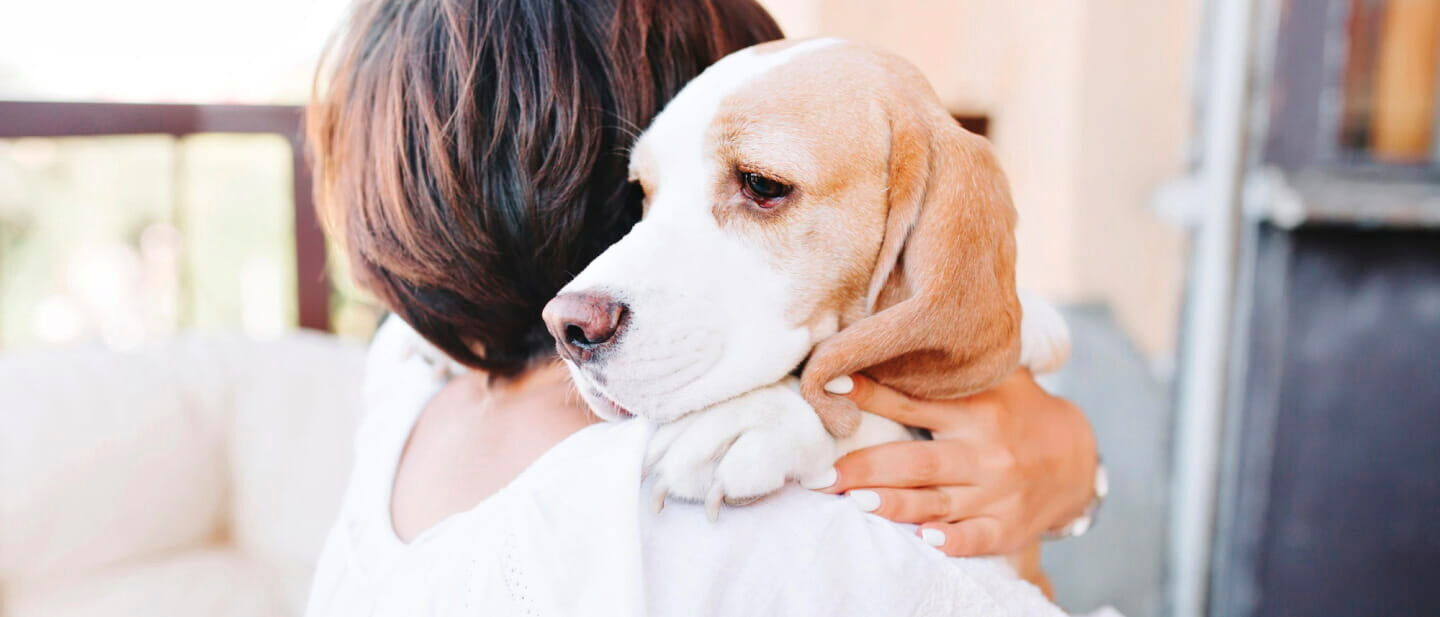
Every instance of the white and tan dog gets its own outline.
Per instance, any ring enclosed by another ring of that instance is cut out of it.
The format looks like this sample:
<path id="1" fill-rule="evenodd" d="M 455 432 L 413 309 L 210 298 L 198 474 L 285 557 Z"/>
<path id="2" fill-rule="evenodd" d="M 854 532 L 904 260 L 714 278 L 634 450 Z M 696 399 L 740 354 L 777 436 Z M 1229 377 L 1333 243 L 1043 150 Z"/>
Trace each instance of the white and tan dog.
<path id="1" fill-rule="evenodd" d="M 545 309 L 545 318 L 584 398 L 605 419 L 640 416 L 659 424 L 647 461 L 660 494 L 705 502 L 713 515 L 722 502 L 742 503 L 773 492 L 790 479 L 818 477 L 846 450 L 910 436 L 901 426 L 857 410 L 847 399 L 824 392 L 826 382 L 858 371 L 918 398 L 955 398 L 986 389 L 1024 363 L 1038 372 L 1056 368 L 1068 355 L 1068 333 L 1055 309 L 1037 301 L 1022 302 L 1014 287 L 1014 213 L 1007 184 L 986 140 L 964 130 L 951 118 L 919 72 L 903 60 L 856 44 L 827 39 L 759 45 L 727 56 L 689 83 L 642 134 L 631 153 L 631 175 L 646 195 L 644 220 L 576 277 Z"/>

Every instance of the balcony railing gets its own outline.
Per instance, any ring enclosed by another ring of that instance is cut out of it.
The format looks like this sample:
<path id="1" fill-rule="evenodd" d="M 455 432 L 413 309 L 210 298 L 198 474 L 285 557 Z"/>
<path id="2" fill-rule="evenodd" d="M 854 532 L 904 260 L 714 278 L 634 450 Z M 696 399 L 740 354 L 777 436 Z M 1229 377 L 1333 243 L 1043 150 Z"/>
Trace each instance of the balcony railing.
<path id="1" fill-rule="evenodd" d="M 284 138 L 291 147 L 293 176 L 292 187 L 297 308 L 299 327 L 321 330 L 330 329 L 329 303 L 330 289 L 326 268 L 326 247 L 313 205 L 311 179 L 303 151 L 302 109 L 295 106 L 95 103 L 0 101 L 0 138 L 51 138 L 138 135 L 169 135 L 177 138 L 200 134 L 272 134 Z"/>

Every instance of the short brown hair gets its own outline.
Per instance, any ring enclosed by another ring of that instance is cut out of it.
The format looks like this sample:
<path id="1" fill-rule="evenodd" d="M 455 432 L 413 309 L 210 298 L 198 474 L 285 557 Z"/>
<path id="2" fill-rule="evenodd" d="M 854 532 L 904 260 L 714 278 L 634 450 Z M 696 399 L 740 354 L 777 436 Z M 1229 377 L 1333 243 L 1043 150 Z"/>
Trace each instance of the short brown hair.
<path id="1" fill-rule="evenodd" d="M 742 47 L 782 37 L 773 19 L 752 0 L 371 0 L 359 4 L 321 72 L 307 118 L 319 207 L 329 233 L 343 245 L 356 278 L 425 337 L 460 362 L 503 377 L 517 374 L 554 348 L 539 315 L 545 302 L 599 253 L 622 236 L 640 216 L 640 195 L 626 180 L 626 153 L 635 135 L 686 82 L 719 58 Z"/>

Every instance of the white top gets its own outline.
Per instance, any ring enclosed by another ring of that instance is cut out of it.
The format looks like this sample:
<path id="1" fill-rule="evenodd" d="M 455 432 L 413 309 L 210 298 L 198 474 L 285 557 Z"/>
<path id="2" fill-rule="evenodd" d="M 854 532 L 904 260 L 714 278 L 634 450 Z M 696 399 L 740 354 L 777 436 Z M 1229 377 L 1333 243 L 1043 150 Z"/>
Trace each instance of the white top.
<path id="1" fill-rule="evenodd" d="M 314 580 L 307 613 L 312 617 L 457 615 L 590 616 L 841 616 L 852 615 L 1057 616 L 1062 614 L 999 559 L 950 559 L 915 538 L 914 528 L 860 512 L 840 498 L 791 487 L 754 505 L 723 510 L 718 523 L 710 523 L 700 506 L 673 503 L 654 515 L 641 479 L 642 455 L 651 429 L 640 421 L 600 424 L 579 431 L 552 448 L 504 488 L 471 509 L 451 515 L 406 544 L 394 533 L 389 512 L 390 491 L 403 446 L 421 410 L 442 384 L 426 361 L 406 351 L 413 335 L 398 319 L 389 319 L 371 346 L 366 387 L 367 415 L 358 433 L 356 461 L 339 518 L 329 535 Z"/>

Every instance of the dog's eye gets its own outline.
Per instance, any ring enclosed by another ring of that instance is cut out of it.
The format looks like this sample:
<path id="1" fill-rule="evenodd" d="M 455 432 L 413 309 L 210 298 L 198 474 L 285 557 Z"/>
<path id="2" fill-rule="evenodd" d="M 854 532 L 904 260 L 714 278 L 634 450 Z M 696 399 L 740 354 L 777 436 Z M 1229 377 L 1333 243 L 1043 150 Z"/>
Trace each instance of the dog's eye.
<path id="1" fill-rule="evenodd" d="M 749 198 L 755 201 L 761 207 L 773 207 L 773 201 L 784 197 L 790 193 L 792 187 L 783 183 L 752 172 L 741 172 L 740 177 L 743 190 Z"/>

